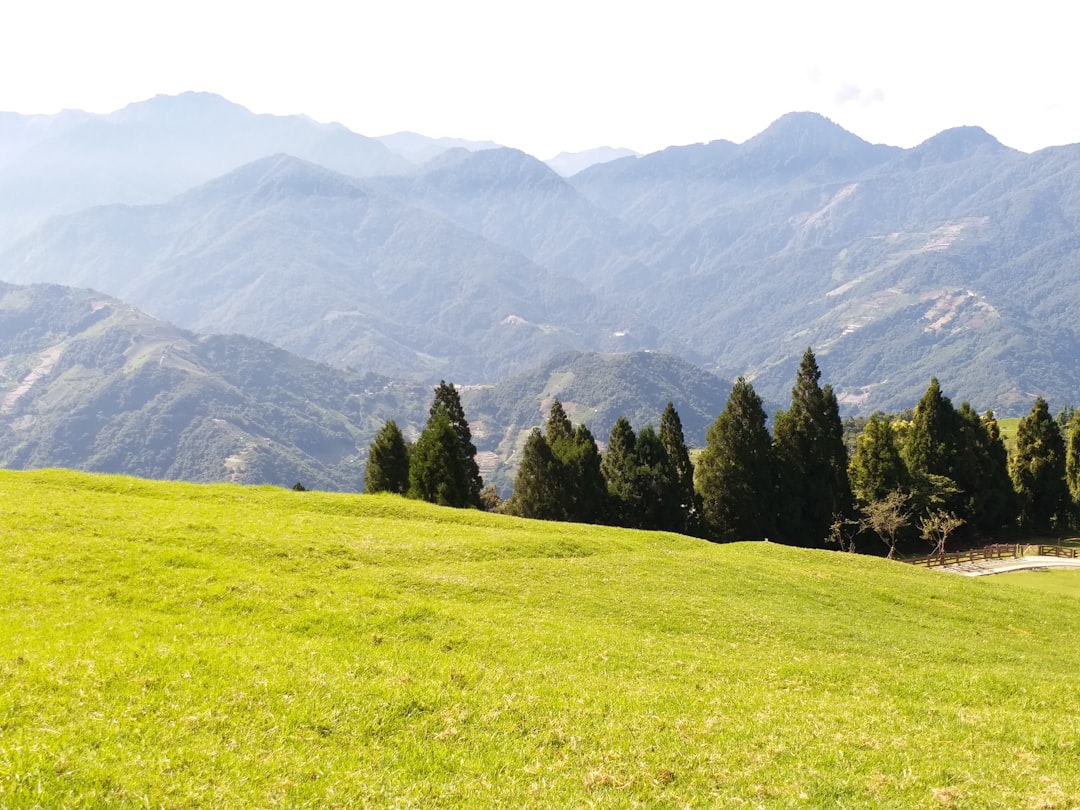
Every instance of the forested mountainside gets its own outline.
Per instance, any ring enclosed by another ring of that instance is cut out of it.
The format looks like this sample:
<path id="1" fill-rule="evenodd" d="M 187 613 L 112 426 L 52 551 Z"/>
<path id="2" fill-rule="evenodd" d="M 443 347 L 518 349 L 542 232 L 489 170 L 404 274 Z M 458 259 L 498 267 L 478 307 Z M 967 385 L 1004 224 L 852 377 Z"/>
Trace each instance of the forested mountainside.
<path id="1" fill-rule="evenodd" d="M 15 469 L 57 467 L 205 482 L 229 481 L 349 491 L 361 489 L 367 454 L 374 435 L 391 418 L 414 441 L 428 418 L 433 386 L 336 368 L 294 355 L 262 341 L 239 335 L 199 335 L 158 320 L 111 297 L 89 290 L 47 285 L 16 286 L 0 283 L 0 466 Z M 517 460 L 513 455 L 532 426 L 542 423 L 550 396 L 564 396 L 578 421 L 586 421 L 603 440 L 615 417 L 625 413 L 641 423 L 656 421 L 668 399 L 684 409 L 690 437 L 702 438 L 705 424 L 721 410 L 730 385 L 672 356 L 655 354 L 603 355 L 571 353 L 491 389 L 463 391 L 468 417 L 474 424 L 487 479 L 508 495 Z"/>
<path id="2" fill-rule="evenodd" d="M 363 480 L 363 461 L 373 435 L 391 415 L 406 428 L 423 426 L 428 388 L 400 383 L 372 374 L 351 373 L 301 358 L 263 342 L 241 336 L 199 336 L 151 318 L 114 299 L 94 292 L 47 285 L 20 287 L 2 284 L 0 288 L 0 465 L 9 468 L 59 467 L 172 479 L 292 485 L 298 481 L 310 488 L 359 491 Z"/>
<path id="3" fill-rule="evenodd" d="M 911 407 L 933 375 L 955 384 L 954 398 L 1004 415 L 1025 413 L 1036 395 L 1060 404 L 1080 402 L 1080 343 L 1075 332 L 1075 301 L 1080 300 L 1080 145 L 1055 147 L 1028 154 L 1009 149 L 977 126 L 948 130 L 909 150 L 869 143 L 813 113 L 792 113 L 741 145 L 721 140 L 608 161 L 564 179 L 539 160 L 512 149 L 445 149 L 421 167 L 383 167 L 376 177 L 349 177 L 287 157 L 266 158 L 155 206 L 109 207 L 54 219 L 0 254 L 0 279 L 91 285 L 200 332 L 247 332 L 317 360 L 417 379 L 491 384 L 565 351 L 657 350 L 671 353 L 729 379 L 745 374 L 768 400 L 782 401 L 801 353 L 813 345 L 847 413 Z"/>

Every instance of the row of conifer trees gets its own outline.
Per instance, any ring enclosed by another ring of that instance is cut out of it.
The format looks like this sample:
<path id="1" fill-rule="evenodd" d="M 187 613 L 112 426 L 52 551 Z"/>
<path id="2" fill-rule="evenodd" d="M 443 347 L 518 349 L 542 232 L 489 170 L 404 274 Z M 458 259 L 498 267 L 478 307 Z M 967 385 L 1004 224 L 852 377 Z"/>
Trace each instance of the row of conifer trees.
<path id="1" fill-rule="evenodd" d="M 814 353 L 808 349 L 800 363 L 789 409 L 775 413 L 771 435 L 761 400 L 746 379 L 736 381 L 723 412 L 707 432 L 706 448 L 692 465 L 677 411 L 669 402 L 657 431 L 649 424 L 636 434 L 625 416 L 616 420 L 603 455 L 586 425 L 573 426 L 559 401 L 554 401 L 544 430 L 534 429 L 525 443 L 512 498 L 501 504 L 490 488 L 483 491 L 470 431 L 456 388 L 442 381 L 436 391 L 426 428 L 411 449 L 392 420 L 377 434 L 369 455 L 365 490 L 394 492 L 449 506 L 495 508 L 518 516 L 683 532 L 721 541 L 768 538 L 795 545 L 852 548 L 879 537 L 891 555 L 899 545 L 930 540 L 941 551 L 949 537 L 990 538 L 1018 528 L 1029 534 L 1062 531 L 1076 524 L 1080 499 L 1080 414 L 1055 421 L 1040 398 L 1018 428 L 1015 451 L 1009 459 L 992 411 L 980 416 L 966 403 L 955 409 L 934 378 L 909 420 L 875 413 L 865 425 L 849 458 L 836 397 L 830 385 L 822 386 Z"/>

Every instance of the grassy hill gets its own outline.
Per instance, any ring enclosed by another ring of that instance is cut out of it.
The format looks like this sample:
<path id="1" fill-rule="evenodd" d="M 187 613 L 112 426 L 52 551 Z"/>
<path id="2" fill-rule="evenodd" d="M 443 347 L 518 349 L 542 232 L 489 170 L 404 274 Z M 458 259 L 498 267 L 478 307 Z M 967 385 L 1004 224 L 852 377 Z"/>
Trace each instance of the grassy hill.
<path id="1" fill-rule="evenodd" d="M 0 807 L 648 806 L 1073 807 L 1080 801 L 1079 604 L 1076 598 L 964 579 L 879 560 L 752 543 L 719 546 L 678 536 L 526 521 L 378 497 L 190 484 L 46 471 L 0 476 Z"/>

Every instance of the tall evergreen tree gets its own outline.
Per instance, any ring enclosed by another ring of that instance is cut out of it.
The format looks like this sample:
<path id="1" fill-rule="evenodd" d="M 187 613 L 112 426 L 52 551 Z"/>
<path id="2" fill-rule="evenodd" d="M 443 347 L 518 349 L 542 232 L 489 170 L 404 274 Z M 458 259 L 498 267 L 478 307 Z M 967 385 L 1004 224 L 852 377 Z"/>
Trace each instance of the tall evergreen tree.
<path id="1" fill-rule="evenodd" d="M 791 406 L 788 410 L 777 414 L 774 421 L 774 442 L 779 488 L 778 532 L 784 542 L 815 547 L 825 547 L 835 515 L 846 515 L 851 511 L 852 499 L 848 473 L 848 458 L 837 401 L 830 386 L 820 387 L 821 375 L 812 350 L 808 348 L 804 354 L 792 392 Z"/>
<path id="2" fill-rule="evenodd" d="M 1020 420 L 1016 435 L 1014 452 L 1010 464 L 1010 475 L 1019 500 L 1019 518 L 1021 527 L 1028 532 L 1044 533 L 1064 529 L 1068 523 L 1070 497 L 1065 477 L 1066 469 L 1066 454 L 1064 441 L 1057 423 L 1050 414 L 1046 401 L 1038 397 L 1029 414 Z"/>
<path id="3" fill-rule="evenodd" d="M 913 474 L 935 475 L 953 478 L 957 443 L 957 416 L 950 399 L 942 394 L 937 377 L 931 379 L 927 390 L 916 406 L 902 454 L 909 471 Z"/>
<path id="4" fill-rule="evenodd" d="M 549 444 L 553 444 L 559 441 L 572 439 L 573 427 L 560 401 L 556 398 L 551 406 L 547 423 L 545 437 Z"/>
<path id="5" fill-rule="evenodd" d="M 681 500 L 677 477 L 664 445 L 651 424 L 639 431 L 635 448 L 636 466 L 633 483 L 634 489 L 633 495 L 638 515 L 637 525 L 644 529 L 668 531 L 681 531 L 685 520 L 681 518 Z"/>
<path id="6" fill-rule="evenodd" d="M 1010 527 L 1015 521 L 1015 495 L 1009 475 L 1007 456 L 992 410 L 982 417 L 965 401 L 957 411 L 958 437 L 957 453 L 953 465 L 954 481 L 959 490 L 956 507 L 957 516 L 968 525 L 964 528 L 981 535 L 988 535 Z"/>
<path id="7" fill-rule="evenodd" d="M 386 492 L 405 495 L 409 488 L 409 453 L 402 434 L 393 419 L 389 420 L 377 433 L 370 447 L 365 477 L 365 492 L 370 493 Z"/>
<path id="8" fill-rule="evenodd" d="M 1066 480 L 1070 493 L 1072 504 L 1074 525 L 1080 515 L 1080 410 L 1069 409 L 1069 418 L 1066 431 Z"/>
<path id="9" fill-rule="evenodd" d="M 429 427 L 440 406 L 444 411 L 458 439 L 459 447 L 458 457 L 462 476 L 468 483 L 469 501 L 466 505 L 478 507 L 483 483 L 476 460 L 476 448 L 472 440 L 471 432 L 456 386 L 441 380 L 435 390 L 432 404 L 429 411 Z"/>
<path id="10" fill-rule="evenodd" d="M 902 460 L 891 421 L 880 412 L 874 412 L 856 439 L 856 447 L 849 466 L 849 475 L 854 495 L 862 502 L 869 503 L 883 500 L 891 492 L 906 489 L 908 483 L 906 466 Z"/>
<path id="11" fill-rule="evenodd" d="M 529 518 L 560 521 L 568 519 L 565 497 L 562 487 L 563 470 L 545 438 L 538 428 L 533 428 L 523 448 L 521 463 L 514 484 L 514 493 L 510 501 L 510 510 L 513 514 Z"/>
<path id="12" fill-rule="evenodd" d="M 603 456 L 601 468 L 607 486 L 609 498 L 609 518 L 613 524 L 632 528 L 637 527 L 639 519 L 635 482 L 637 462 L 636 447 L 636 436 L 626 416 L 619 416 L 616 421 L 609 436 L 608 446 Z"/>
<path id="13" fill-rule="evenodd" d="M 709 524 L 710 536 L 721 541 L 760 539 L 775 535 L 775 519 L 776 507 L 774 491 L 775 465 L 771 438 L 766 426 L 766 417 L 761 400 L 749 382 L 741 377 L 735 383 L 724 410 L 708 430 L 706 447 L 698 462 L 695 477 L 696 487 L 702 499 L 704 514 Z"/>
<path id="14" fill-rule="evenodd" d="M 946 510 L 952 512 L 963 512 L 962 503 L 963 493 L 956 483 L 962 450 L 959 417 L 950 399 L 942 394 L 939 383 L 935 376 L 915 409 L 901 453 L 907 467 L 914 495 L 913 508 L 916 514 L 926 515 L 932 510 Z"/>
<path id="15" fill-rule="evenodd" d="M 410 478 L 409 497 L 447 506 L 462 508 L 476 506 L 479 500 L 472 491 L 471 482 L 461 461 L 461 453 L 459 437 L 444 408 L 440 405 L 430 419 L 415 446 L 410 461 Z"/>
<path id="16" fill-rule="evenodd" d="M 554 443 L 552 450 L 561 465 L 562 493 L 569 520 L 586 523 L 603 523 L 607 519 L 608 490 L 601 468 L 602 460 L 593 435 L 584 424 L 579 424 L 570 439 L 561 439 Z"/>
<path id="17" fill-rule="evenodd" d="M 674 530 L 696 535 L 702 532 L 700 524 L 702 509 L 700 499 L 694 488 L 694 470 L 685 441 L 681 420 L 672 402 L 669 402 L 661 418 L 659 437 L 668 456 L 675 478 L 677 495 L 679 500 L 679 509 Z"/>

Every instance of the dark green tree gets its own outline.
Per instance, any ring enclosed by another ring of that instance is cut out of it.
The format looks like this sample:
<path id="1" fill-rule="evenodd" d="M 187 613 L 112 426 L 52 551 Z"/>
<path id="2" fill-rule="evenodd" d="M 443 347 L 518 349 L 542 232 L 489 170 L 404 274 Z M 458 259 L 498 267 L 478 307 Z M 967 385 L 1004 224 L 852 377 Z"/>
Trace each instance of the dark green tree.
<path id="1" fill-rule="evenodd" d="M 902 453 L 905 463 L 912 474 L 930 474 L 952 478 L 958 440 L 958 428 L 956 412 L 949 398 L 942 395 L 939 383 L 935 376 L 916 407 Z"/>
<path id="2" fill-rule="evenodd" d="M 459 446 L 459 462 L 462 476 L 467 480 L 469 489 L 469 500 L 466 505 L 478 507 L 483 483 L 476 460 L 476 449 L 472 439 L 471 431 L 457 390 L 453 384 L 442 381 L 435 389 L 433 402 L 429 411 L 429 426 L 440 406 L 444 409 L 450 423 L 458 438 Z"/>
<path id="3" fill-rule="evenodd" d="M 907 469 L 900 455 L 892 422 L 880 412 L 874 412 L 856 439 L 856 447 L 849 465 L 849 475 L 854 495 L 863 503 L 882 501 L 890 493 L 897 490 L 906 490 L 908 483 Z"/>
<path id="4" fill-rule="evenodd" d="M 1050 414 L 1046 401 L 1038 397 L 1029 414 L 1020 420 L 1016 435 L 1014 452 L 1010 464 L 1010 475 L 1019 500 L 1019 523 L 1024 532 L 1043 533 L 1064 529 L 1068 524 L 1070 497 L 1065 477 L 1066 467 L 1066 450 L 1059 426 Z"/>
<path id="5" fill-rule="evenodd" d="M 370 493 L 386 492 L 403 495 L 407 493 L 409 488 L 409 456 L 407 447 L 402 434 L 394 420 L 389 420 L 377 433 L 370 447 L 365 477 L 365 492 Z"/>
<path id="6" fill-rule="evenodd" d="M 702 511 L 701 501 L 694 488 L 694 470 L 685 441 L 681 420 L 672 402 L 669 402 L 661 418 L 659 437 L 668 457 L 673 472 L 679 505 L 678 513 L 672 530 L 697 535 L 702 533 L 701 521 Z"/>
<path id="7" fill-rule="evenodd" d="M 573 426 L 560 401 L 556 398 L 551 406 L 547 423 L 545 437 L 549 444 L 553 444 L 559 441 L 572 439 L 573 433 Z"/>
<path id="8" fill-rule="evenodd" d="M 1069 409 L 1069 418 L 1066 433 L 1066 480 L 1070 493 L 1073 511 L 1073 519 L 1074 525 L 1080 512 L 1080 411 L 1073 409 Z"/>
<path id="9" fill-rule="evenodd" d="M 650 423 L 638 433 L 635 449 L 636 465 L 633 484 L 638 526 L 643 529 L 667 531 L 682 531 L 682 526 L 685 522 L 681 515 L 681 495 L 676 474 L 662 441 Z"/>
<path id="10" fill-rule="evenodd" d="M 964 532 L 987 536 L 1011 527 L 1015 523 L 1016 501 L 1008 470 L 1007 454 L 993 412 L 989 411 L 982 417 L 965 401 L 956 412 L 958 435 L 956 457 L 953 463 L 953 479 L 958 490 L 956 501 L 956 517 L 965 523 Z"/>
<path id="11" fill-rule="evenodd" d="M 836 517 L 849 514 L 853 505 L 848 473 L 848 456 L 837 402 L 831 386 L 820 387 L 821 375 L 812 350 L 808 348 L 804 354 L 798 372 L 789 410 L 776 414 L 774 422 L 774 445 L 779 491 L 778 533 L 783 542 L 799 545 L 824 548 L 827 544 L 831 526 Z"/>
<path id="12" fill-rule="evenodd" d="M 619 416 L 610 432 L 607 449 L 603 456 L 601 468 L 608 489 L 609 517 L 611 524 L 632 528 L 637 527 L 639 519 L 635 480 L 637 473 L 636 436 L 626 416 Z"/>
<path id="13" fill-rule="evenodd" d="M 932 378 L 927 390 L 917 405 L 901 453 L 907 467 L 914 496 L 912 507 L 915 517 L 927 514 L 932 510 L 945 510 L 953 512 L 963 512 L 961 501 L 964 494 L 956 483 L 961 445 L 959 419 L 950 399 L 942 394 L 937 378 Z"/>
<path id="14" fill-rule="evenodd" d="M 410 486 L 408 496 L 414 498 L 450 507 L 472 507 L 478 505 L 478 494 L 474 494 L 471 481 L 462 462 L 460 440 L 444 408 L 440 405 L 432 416 L 413 449 L 409 467 Z"/>
<path id="15" fill-rule="evenodd" d="M 766 417 L 761 400 L 749 382 L 741 377 L 735 383 L 724 410 L 707 432 L 706 447 L 698 461 L 695 477 L 696 488 L 702 499 L 704 515 L 709 525 L 710 537 L 723 541 L 761 539 L 775 536 L 775 465 L 771 438 L 766 426 Z"/>
<path id="16" fill-rule="evenodd" d="M 552 446 L 552 450 L 561 465 L 562 495 L 566 506 L 568 520 L 585 523 L 603 523 L 607 518 L 608 490 L 601 468 L 602 460 L 594 437 L 585 425 L 579 424 L 569 439 L 559 439 Z"/>
<path id="17" fill-rule="evenodd" d="M 535 519 L 561 521 L 568 519 L 565 494 L 562 490 L 563 466 L 555 456 L 544 436 L 537 427 L 530 434 L 523 449 L 521 462 L 514 484 L 514 492 L 507 510 L 516 515 Z"/>

